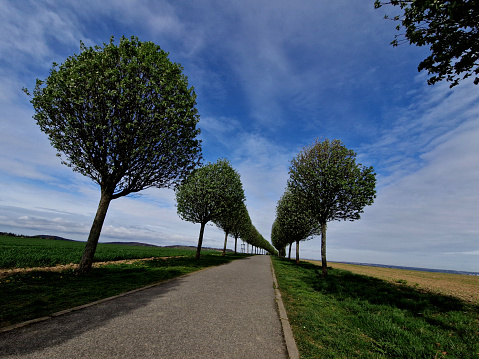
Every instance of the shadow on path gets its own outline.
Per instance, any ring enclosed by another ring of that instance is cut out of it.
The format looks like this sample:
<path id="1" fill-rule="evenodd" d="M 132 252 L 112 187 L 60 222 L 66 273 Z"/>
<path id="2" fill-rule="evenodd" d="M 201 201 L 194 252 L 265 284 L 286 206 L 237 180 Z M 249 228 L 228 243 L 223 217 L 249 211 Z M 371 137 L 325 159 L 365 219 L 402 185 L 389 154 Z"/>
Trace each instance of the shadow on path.
<path id="1" fill-rule="evenodd" d="M 101 303 L 44 321 L 4 333 L 0 334 L 0 350 L 1 356 L 16 355 L 23 355 L 35 352 L 40 350 L 58 345 L 90 330 L 104 326 L 113 319 L 132 312 L 147 305 L 153 300 L 163 296 L 178 287 L 184 279 L 178 278 L 162 284 Z"/>

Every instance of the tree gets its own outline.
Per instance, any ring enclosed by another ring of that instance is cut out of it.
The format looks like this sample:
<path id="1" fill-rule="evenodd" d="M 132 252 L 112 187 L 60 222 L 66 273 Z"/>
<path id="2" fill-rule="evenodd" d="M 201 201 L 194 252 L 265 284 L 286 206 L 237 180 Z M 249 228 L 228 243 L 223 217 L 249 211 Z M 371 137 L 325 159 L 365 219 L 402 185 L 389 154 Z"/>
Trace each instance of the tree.
<path id="1" fill-rule="evenodd" d="M 245 210 L 247 215 L 246 206 L 244 202 L 244 193 L 241 181 L 239 179 L 239 173 L 238 176 L 234 176 L 234 180 L 239 181 L 239 185 L 243 194 L 243 199 L 239 200 L 236 196 L 229 198 L 232 202 L 227 205 L 227 209 L 222 212 L 217 218 L 213 220 L 217 227 L 223 230 L 225 234 L 224 246 L 222 255 L 225 256 L 228 235 L 233 232 L 236 228 L 241 226 L 244 219 Z M 236 251 L 236 239 L 235 241 L 235 253 Z"/>
<path id="2" fill-rule="evenodd" d="M 373 203 L 375 196 L 375 174 L 372 167 L 365 167 L 355 162 L 356 153 L 346 148 L 339 139 L 331 141 L 327 139 L 322 142 L 316 140 L 314 144 L 305 148 L 292 160 L 289 172 L 288 189 L 302 200 L 321 229 L 321 251 L 323 276 L 327 276 L 326 245 L 326 236 L 327 222 L 335 220 L 348 220 L 353 221 L 359 219 L 364 207 Z"/>
<path id="3" fill-rule="evenodd" d="M 251 226 L 251 220 L 246 206 L 243 202 L 243 204 L 236 214 L 234 219 L 230 233 L 235 239 L 235 248 L 234 252 L 237 253 L 237 238 L 244 237 Z M 225 240 L 225 248 L 226 246 L 226 238 Z"/>
<path id="4" fill-rule="evenodd" d="M 271 235 L 271 239 L 272 245 L 277 249 L 279 257 L 284 257 L 286 256 L 286 252 L 287 238 L 285 238 L 284 234 L 280 229 L 278 221 L 275 219 L 272 226 Z"/>
<path id="5" fill-rule="evenodd" d="M 112 36 L 109 44 L 87 48 L 81 42 L 81 53 L 68 57 L 62 65 L 54 64 L 46 81 L 37 80 L 31 101 L 35 110 L 34 118 L 42 131 L 47 134 L 63 163 L 97 183 L 101 191 L 100 201 L 81 260 L 78 273 L 86 273 L 90 271 L 103 223 L 111 200 L 152 187 L 172 187 L 199 163 L 201 156 L 200 141 L 195 138 L 201 131 L 195 127 L 199 121 L 193 87 L 189 88 L 181 66 L 170 61 L 166 52 L 152 42 L 141 42 L 135 37 L 122 37 L 117 47 Z"/>
<path id="6" fill-rule="evenodd" d="M 431 54 L 419 64 L 418 71 L 427 70 L 429 75 L 434 75 L 428 79 L 428 84 L 434 84 L 444 79 L 450 83 L 451 88 L 455 86 L 462 80 L 474 75 L 474 84 L 479 84 L 479 0 L 392 0 L 388 2 L 375 0 L 375 9 L 387 4 L 398 6 L 404 11 L 403 15 L 394 16 L 392 19 L 401 23 L 395 29 L 405 28 L 405 35 L 396 35 L 391 44 L 395 46 L 407 41 L 418 46 L 430 46 Z"/>
<path id="7" fill-rule="evenodd" d="M 233 206 L 244 201 L 244 193 L 239 175 L 231 166 L 228 161 L 224 159 L 220 159 L 215 163 L 210 163 L 193 171 L 176 189 L 177 213 L 184 220 L 194 223 L 200 223 L 200 230 L 196 255 L 199 259 L 203 240 L 204 228 L 209 221 L 218 221 L 224 214 L 229 212 Z"/>
<path id="8" fill-rule="evenodd" d="M 319 224 L 311 214 L 310 210 L 305 202 L 303 197 L 296 195 L 290 190 L 286 188 L 286 191 L 278 202 L 276 209 L 276 220 L 278 228 L 287 244 L 290 244 L 289 257 L 291 256 L 291 247 L 292 243 L 296 242 L 296 262 L 299 263 L 299 242 L 310 238 L 319 232 Z"/>

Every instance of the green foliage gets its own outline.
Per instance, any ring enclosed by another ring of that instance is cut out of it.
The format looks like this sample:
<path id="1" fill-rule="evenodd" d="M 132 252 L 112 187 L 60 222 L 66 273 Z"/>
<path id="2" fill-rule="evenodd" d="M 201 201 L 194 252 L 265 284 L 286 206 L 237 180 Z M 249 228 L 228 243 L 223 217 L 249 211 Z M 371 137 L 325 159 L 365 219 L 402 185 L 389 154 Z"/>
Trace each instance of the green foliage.
<path id="1" fill-rule="evenodd" d="M 440 0 L 394 0 L 387 2 L 375 0 L 375 9 L 385 4 L 399 6 L 404 13 L 400 16 L 396 16 L 392 19 L 401 23 L 395 28 L 399 30 L 404 29 L 406 33 L 396 36 L 392 43 L 393 47 L 407 41 L 418 46 L 430 46 L 431 54 L 419 64 L 418 71 L 427 70 L 429 75 L 433 75 L 428 80 L 428 84 L 434 84 L 444 79 L 450 83 L 451 88 L 455 86 L 462 80 L 474 75 L 474 83 L 479 85 L 479 0 L 456 0 L 452 1 Z"/>
<path id="2" fill-rule="evenodd" d="M 200 231 L 198 243 L 197 256 L 199 259 L 202 244 L 204 228 L 207 222 L 211 221 L 222 222 L 223 225 L 240 209 L 245 199 L 244 192 L 240 178 L 239 173 L 234 170 L 226 159 L 220 159 L 215 163 L 210 163 L 193 171 L 176 189 L 177 214 L 184 220 L 194 223 L 201 223 Z"/>
<path id="3" fill-rule="evenodd" d="M 81 54 L 68 57 L 62 65 L 54 64 L 49 76 L 45 81 L 38 80 L 31 101 L 35 110 L 34 117 L 42 131 L 46 133 L 64 163 L 97 183 L 114 199 L 153 186 L 162 187 L 174 184 L 198 164 L 201 155 L 200 141 L 195 138 L 200 132 L 196 127 L 198 116 L 193 88 L 188 88 L 187 78 L 182 73 L 182 66 L 169 61 L 168 54 L 152 42 L 140 42 L 135 36 L 130 39 L 122 37 L 118 46 L 114 44 L 112 36 L 109 44 L 88 48 L 81 44 Z"/>
<path id="4" fill-rule="evenodd" d="M 314 144 L 303 149 L 291 162 L 287 191 L 291 191 L 292 203 L 296 202 L 297 210 L 303 209 L 306 217 L 301 220 L 307 220 L 308 215 L 312 217 L 313 223 L 308 229 L 312 235 L 321 229 L 321 251 L 323 276 L 327 276 L 326 243 L 326 230 L 328 221 L 339 220 L 348 220 L 353 221 L 359 219 L 364 207 L 373 203 L 376 193 L 375 188 L 376 180 L 374 171 L 372 167 L 365 167 L 355 162 L 356 153 L 346 148 L 339 139 L 331 141 L 327 139 L 321 142 L 316 140 Z M 276 231 L 284 231 L 283 222 L 278 220 Z M 288 239 L 282 238 L 288 243 Z M 280 235 L 285 237 L 284 233 Z"/>
<path id="5" fill-rule="evenodd" d="M 274 248 L 259 232 L 254 225 L 250 224 L 252 225 L 247 230 L 242 238 L 242 240 L 251 245 L 255 247 L 260 248 L 265 250 L 269 253 L 277 256 L 277 252 Z"/>
<path id="6" fill-rule="evenodd" d="M 314 235 L 317 235 L 319 231 L 319 227 L 318 223 L 312 215 L 307 205 L 303 200 L 303 198 L 296 195 L 288 189 L 286 191 L 278 202 L 276 209 L 276 226 L 275 230 L 276 242 L 280 248 L 297 241 L 307 240 Z"/>
<path id="7" fill-rule="evenodd" d="M 347 271 L 332 269 L 328 277 L 322 279 L 316 265 L 302 262 L 298 266 L 287 260 L 274 259 L 273 263 L 282 296 L 299 350 L 302 358 L 442 358 L 475 358 L 479 352 L 479 307 L 455 298 L 421 291 L 413 287 L 395 284 L 375 278 L 353 274 Z"/>
<path id="8" fill-rule="evenodd" d="M 322 142 L 316 141 L 312 146 L 306 147 L 292 160 L 289 173 L 288 187 L 292 194 L 299 197 L 311 214 L 321 226 L 331 220 L 355 220 L 359 219 L 364 207 L 373 203 L 375 196 L 375 174 L 372 167 L 365 167 L 355 162 L 356 153 L 346 148 L 339 139 L 331 141 L 327 139 Z"/>
<path id="9" fill-rule="evenodd" d="M 236 238 L 245 237 L 252 224 L 246 205 L 243 203 L 233 220 L 232 226 L 230 232 L 231 235 Z"/>
<path id="10" fill-rule="evenodd" d="M 170 62 L 165 51 L 151 42 L 140 42 L 135 36 L 130 39 L 122 37 L 118 46 L 114 44 L 112 36 L 109 44 L 87 48 L 81 42 L 81 54 L 68 57 L 62 65 L 54 64 L 49 76 L 45 81 L 37 80 L 31 102 L 35 110 L 34 117 L 41 130 L 47 134 L 63 163 L 96 182 L 101 188 L 100 202 L 80 264 L 79 273 L 86 273 L 91 269 L 91 265 L 105 217 L 111 200 L 152 187 L 169 187 L 175 185 L 200 163 L 201 156 L 200 141 L 195 138 L 201 131 L 195 127 L 199 121 L 193 88 L 188 88 L 187 78 L 183 75 L 181 65 Z"/>
<path id="11" fill-rule="evenodd" d="M 272 225 L 271 236 L 271 240 L 272 244 L 277 250 L 279 256 L 284 257 L 286 256 L 286 246 L 288 243 L 288 238 L 283 234 L 286 232 L 281 231 L 281 228 L 276 218 Z"/>
<path id="12" fill-rule="evenodd" d="M 220 159 L 215 163 L 210 163 L 193 171 L 176 189 L 177 213 L 184 220 L 194 223 L 205 223 L 219 220 L 234 207 L 234 210 L 238 209 L 239 204 L 243 203 L 245 198 L 239 174 L 233 169 L 228 161 L 224 159 Z"/>

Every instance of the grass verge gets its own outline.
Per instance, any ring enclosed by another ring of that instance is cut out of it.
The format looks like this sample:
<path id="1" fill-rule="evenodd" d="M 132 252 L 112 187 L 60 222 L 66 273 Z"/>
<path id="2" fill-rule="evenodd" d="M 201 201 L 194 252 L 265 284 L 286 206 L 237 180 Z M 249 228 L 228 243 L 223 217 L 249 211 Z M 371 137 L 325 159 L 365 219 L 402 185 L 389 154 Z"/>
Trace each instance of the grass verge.
<path id="1" fill-rule="evenodd" d="M 140 260 L 131 264 L 112 264 L 93 269 L 90 274 L 82 276 L 75 275 L 72 270 L 57 272 L 39 271 L 16 274 L 0 279 L 0 328 L 25 321 L 50 315 L 56 312 L 113 296 L 151 284 L 160 282 L 209 267 L 227 263 L 233 260 L 246 257 L 246 255 L 227 254 L 224 258 L 219 252 L 205 252 L 200 260 L 194 259 L 194 251 L 190 251 L 190 256 L 167 258 L 144 261 Z"/>
<path id="2" fill-rule="evenodd" d="M 322 278 L 320 267 L 303 261 L 298 265 L 291 261 L 274 258 L 273 263 L 280 289 L 297 345 L 302 358 L 479 358 L 479 306 L 454 297 L 433 293 L 400 283 L 393 283 L 381 279 L 332 268 L 327 278 Z"/>

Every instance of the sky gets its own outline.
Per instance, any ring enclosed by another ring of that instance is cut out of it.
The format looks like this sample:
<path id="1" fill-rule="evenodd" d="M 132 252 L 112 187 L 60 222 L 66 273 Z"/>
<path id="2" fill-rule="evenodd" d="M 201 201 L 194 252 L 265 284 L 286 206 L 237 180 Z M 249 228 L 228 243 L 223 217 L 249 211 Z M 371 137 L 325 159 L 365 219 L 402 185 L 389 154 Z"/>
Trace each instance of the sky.
<path id="1" fill-rule="evenodd" d="M 61 163 L 52 147 L 33 119 L 34 110 L 22 88 L 34 89 L 36 79 L 47 78 L 53 62 L 62 63 L 69 56 L 79 53 L 80 40 L 90 47 L 109 42 L 110 37 L 137 36 L 140 41 L 152 41 L 168 52 L 170 60 L 181 64 L 197 96 L 204 163 L 226 157 L 240 174 L 252 223 L 265 238 L 269 241 L 277 202 L 285 191 L 290 162 L 302 149 L 317 139 L 339 139 L 357 154 L 357 162 L 374 168 L 377 175 L 377 197 L 373 205 L 366 207 L 359 221 L 328 222 L 327 239 L 327 260 L 344 261 L 479 272 L 479 87 L 467 80 L 451 90 L 446 82 L 427 86 L 427 73 L 417 72 L 417 64 L 428 55 L 428 49 L 405 45 L 394 48 L 390 44 L 396 34 L 395 23 L 383 17 L 398 10 L 385 6 L 376 10 L 373 1 L 263 0 L 180 0 L 170 1 L 122 0 L 84 1 L 52 0 L 0 0 L 0 195 L 0 231 L 29 235 L 47 234 L 85 241 L 100 199 L 99 186 Z M 99 242 L 134 241 L 159 245 L 197 245 L 200 225 L 182 221 L 176 213 L 174 192 L 170 189 L 148 189 L 136 195 L 113 200 L 107 215 Z M 300 243 L 301 258 L 320 259 L 320 237 Z M 224 234 L 211 224 L 206 227 L 203 246 L 222 247 Z M 234 240 L 229 238 L 228 248 L 232 249 Z"/>

